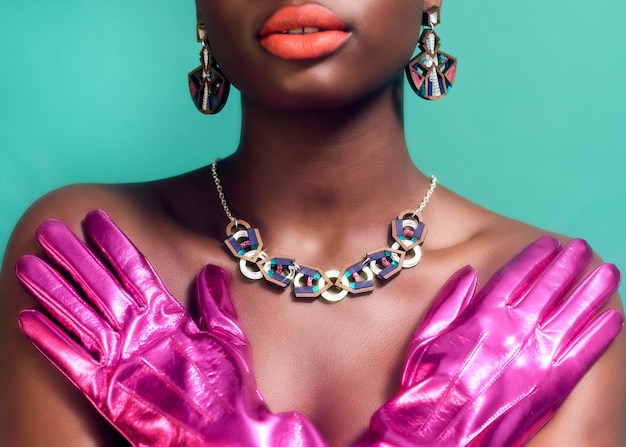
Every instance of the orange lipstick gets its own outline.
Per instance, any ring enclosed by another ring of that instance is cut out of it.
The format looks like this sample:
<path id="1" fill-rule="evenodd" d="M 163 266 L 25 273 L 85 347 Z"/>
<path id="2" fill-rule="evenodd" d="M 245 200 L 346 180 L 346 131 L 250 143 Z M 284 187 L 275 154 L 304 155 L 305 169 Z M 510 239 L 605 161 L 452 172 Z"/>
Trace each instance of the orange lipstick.
<path id="1" fill-rule="evenodd" d="M 258 35 L 260 43 L 268 52 L 277 57 L 287 60 L 304 60 L 320 58 L 332 54 L 342 46 L 348 39 L 350 35 L 346 25 L 328 9 L 320 5 L 312 4 L 308 4 L 301 6 L 292 6 L 284 7 L 275 12 L 266 22 Z"/>

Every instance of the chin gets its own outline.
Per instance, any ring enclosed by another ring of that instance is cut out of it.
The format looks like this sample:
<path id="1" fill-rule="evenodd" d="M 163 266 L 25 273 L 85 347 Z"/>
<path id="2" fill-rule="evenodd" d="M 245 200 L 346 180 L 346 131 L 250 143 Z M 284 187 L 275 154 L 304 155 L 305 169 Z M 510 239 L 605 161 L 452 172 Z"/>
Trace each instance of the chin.
<path id="1" fill-rule="evenodd" d="M 342 95 L 308 94 L 291 96 L 280 101 L 273 101 L 269 107 L 277 111 L 305 112 L 319 112 L 343 109 L 343 108 L 350 107 L 353 103 L 358 102 L 358 99 L 346 97 Z"/>
<path id="2" fill-rule="evenodd" d="M 277 111 L 288 112 L 312 112 L 335 111 L 347 108 L 360 106 L 378 98 L 389 89 L 394 89 L 395 77 L 380 85 L 360 85 L 348 79 L 347 83 L 339 85 L 317 82 L 309 82 L 301 84 L 295 83 L 291 85 L 283 84 L 282 88 L 274 89 L 271 96 L 263 94 L 273 89 L 268 89 L 257 95 L 241 93 L 247 100 L 251 101 L 264 108 Z"/>

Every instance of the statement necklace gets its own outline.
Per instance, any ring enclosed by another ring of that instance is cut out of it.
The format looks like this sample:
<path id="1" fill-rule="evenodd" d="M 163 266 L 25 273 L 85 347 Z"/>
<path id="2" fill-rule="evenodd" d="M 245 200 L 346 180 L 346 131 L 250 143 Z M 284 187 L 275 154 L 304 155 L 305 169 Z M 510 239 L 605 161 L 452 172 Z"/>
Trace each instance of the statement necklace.
<path id="1" fill-rule="evenodd" d="M 404 268 L 414 267 L 420 262 L 422 255 L 421 246 L 425 239 L 427 228 L 421 219 L 421 213 L 427 204 L 437 185 L 436 177 L 432 176 L 429 188 L 417 209 L 403 211 L 391 223 L 391 237 L 393 241 L 390 247 L 381 248 L 370 253 L 340 270 L 323 271 L 317 268 L 299 264 L 292 258 L 270 256 L 265 250 L 259 230 L 245 221 L 234 217 L 228 206 L 217 171 L 218 158 L 211 163 L 211 170 L 218 196 L 229 222 L 226 228 L 227 237 L 224 242 L 229 251 L 239 260 L 239 268 L 244 276 L 252 280 L 264 279 L 270 283 L 283 288 L 292 287 L 295 298 L 314 299 L 320 297 L 329 302 L 339 302 L 349 294 L 355 295 L 371 292 L 375 287 L 374 279 L 385 281 L 392 279 Z"/>

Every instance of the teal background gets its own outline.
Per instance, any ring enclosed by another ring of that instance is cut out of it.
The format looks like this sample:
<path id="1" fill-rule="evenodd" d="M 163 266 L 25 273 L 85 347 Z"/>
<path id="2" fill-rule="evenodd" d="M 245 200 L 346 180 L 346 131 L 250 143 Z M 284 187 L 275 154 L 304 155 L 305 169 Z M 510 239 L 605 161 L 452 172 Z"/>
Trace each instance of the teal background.
<path id="1" fill-rule="evenodd" d="M 436 173 L 442 183 L 485 207 L 550 230 L 586 238 L 603 257 L 626 270 L 626 237 L 623 231 L 626 154 L 624 139 L 626 92 L 622 84 L 626 65 L 626 4 L 604 0 L 589 1 L 511 2 L 445 0 L 442 25 L 438 28 L 443 50 L 459 58 L 459 75 L 454 89 L 446 100 L 432 103 L 419 100 L 407 89 L 407 133 L 413 156 L 425 173 Z M 30 203 L 49 190 L 69 183 L 139 181 L 174 175 L 207 164 L 215 155 L 225 156 L 237 146 L 240 108 L 235 94 L 219 117 L 206 117 L 196 112 L 187 95 L 186 73 L 197 65 L 198 44 L 194 40 L 195 15 L 192 1 L 83 0 L 10 2 L 1 0 L 0 19 L 0 253 L 17 219 Z"/>

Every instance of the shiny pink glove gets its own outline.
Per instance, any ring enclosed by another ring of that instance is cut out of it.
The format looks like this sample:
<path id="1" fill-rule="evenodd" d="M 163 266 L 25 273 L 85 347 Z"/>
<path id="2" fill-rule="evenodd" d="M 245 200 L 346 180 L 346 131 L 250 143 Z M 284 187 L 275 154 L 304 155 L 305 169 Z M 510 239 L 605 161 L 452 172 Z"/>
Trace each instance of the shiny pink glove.
<path id="1" fill-rule="evenodd" d="M 206 266 L 197 278 L 197 294 L 205 331 L 200 330 L 177 300 L 171 296 L 145 258 L 101 210 L 86 216 L 85 231 L 100 254 L 100 259 L 82 244 L 62 222 L 50 220 L 40 226 L 38 238 L 52 264 L 33 256 L 21 257 L 16 269 L 19 280 L 51 317 L 33 309 L 25 310 L 20 315 L 20 327 L 36 346 L 134 446 L 321 446 L 326 445 L 311 423 L 298 413 L 271 414 L 256 387 L 249 360 L 248 341 L 240 327 L 227 291 L 228 279 L 225 272 L 214 266 Z M 57 270 L 68 273 L 74 283 L 67 281 Z"/>
<path id="2" fill-rule="evenodd" d="M 549 420 L 577 383 L 619 333 L 623 324 L 622 315 L 613 308 L 592 319 L 615 291 L 619 283 L 619 273 L 614 265 L 603 264 L 577 284 L 592 259 L 592 251 L 583 240 L 573 240 L 561 251 L 557 240 L 545 236 L 527 248 L 497 273 L 475 297 L 476 274 L 469 266 L 454 275 L 439 294 L 432 309 L 411 342 L 399 394 L 373 415 L 369 430 L 359 447 L 417 446 L 457 447 L 461 446 L 506 447 L 523 445 Z"/>

